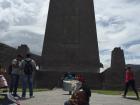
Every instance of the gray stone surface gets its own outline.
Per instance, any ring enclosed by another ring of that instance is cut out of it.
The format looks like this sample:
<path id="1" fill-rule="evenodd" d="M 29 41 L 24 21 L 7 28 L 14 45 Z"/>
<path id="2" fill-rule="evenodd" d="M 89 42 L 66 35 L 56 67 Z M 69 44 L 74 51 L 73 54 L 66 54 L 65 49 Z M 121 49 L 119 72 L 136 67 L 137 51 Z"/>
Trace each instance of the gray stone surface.
<path id="1" fill-rule="evenodd" d="M 35 98 L 25 100 L 21 101 L 21 105 L 63 105 L 64 101 L 66 101 L 69 97 L 69 95 L 65 95 L 69 92 L 66 92 L 60 89 L 55 89 L 52 91 L 41 92 L 35 93 Z M 140 105 L 140 101 L 136 100 L 134 100 L 134 97 L 130 97 L 133 99 L 125 99 L 120 96 L 104 95 L 93 93 L 91 99 L 90 105 Z"/>
<path id="2" fill-rule="evenodd" d="M 93 0 L 50 0 L 50 4 L 49 9 L 45 35 L 43 48 L 42 55 L 42 63 L 43 68 L 46 68 L 43 70 L 51 70 L 49 69 L 56 71 L 60 70 L 67 71 L 71 71 L 72 68 L 75 72 L 78 68 L 84 68 L 86 69 L 80 69 L 84 71 L 88 70 L 87 72 L 91 71 L 92 72 L 99 72 L 100 64 L 98 46 L 96 28 L 94 10 Z M 61 67 L 65 68 L 67 69 L 61 69 Z"/>
<path id="3" fill-rule="evenodd" d="M 35 75 L 35 79 L 34 82 L 35 80 L 35 85 L 33 85 L 37 88 L 44 88 L 48 87 L 46 88 L 62 87 L 62 80 L 63 82 L 65 72 L 53 71 L 36 71 Z M 101 89 L 102 87 L 102 77 L 99 73 L 95 73 L 81 72 L 72 72 L 75 74 L 81 74 L 86 79 L 86 83 L 90 85 L 87 85 L 91 88 L 96 89 Z"/>
<path id="4" fill-rule="evenodd" d="M 22 46 L 18 46 L 17 51 L 16 51 L 18 55 L 19 53 L 22 57 L 26 57 L 26 54 L 31 52 L 30 51 L 30 50 L 28 46 L 24 44 L 20 45 Z"/>
<path id="5" fill-rule="evenodd" d="M 125 71 L 125 61 L 124 54 L 123 50 L 119 47 L 117 47 L 113 49 L 111 57 L 111 64 L 110 68 L 105 71 L 104 71 L 103 75 L 104 74 L 103 84 L 103 88 L 106 89 L 112 89 L 116 88 L 119 89 L 123 89 L 124 85 Z"/>

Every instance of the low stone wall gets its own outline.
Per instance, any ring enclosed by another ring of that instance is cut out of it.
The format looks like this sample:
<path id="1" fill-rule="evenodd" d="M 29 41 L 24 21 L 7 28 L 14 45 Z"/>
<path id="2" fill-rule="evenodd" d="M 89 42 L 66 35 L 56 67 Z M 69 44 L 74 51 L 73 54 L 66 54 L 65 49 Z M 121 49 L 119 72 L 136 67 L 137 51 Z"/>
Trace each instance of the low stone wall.
<path id="1" fill-rule="evenodd" d="M 63 76 L 65 73 L 65 72 L 49 71 L 37 71 L 35 74 L 35 87 L 40 88 L 51 88 L 58 87 L 62 87 L 62 84 Z M 102 80 L 101 75 L 97 73 L 93 73 L 79 72 L 74 72 L 74 73 L 83 75 L 85 77 L 86 81 L 90 88 L 95 89 L 101 89 L 102 87 Z"/>
<path id="2" fill-rule="evenodd" d="M 48 71 L 36 71 L 34 77 L 34 87 L 37 88 L 49 88 L 51 89 L 55 87 L 61 87 L 61 89 L 63 85 L 62 84 L 63 76 L 65 72 Z M 112 75 L 108 75 L 108 77 L 111 77 L 110 79 L 108 78 L 106 81 L 104 74 L 96 73 L 90 73 L 82 72 L 78 72 L 78 74 L 80 74 L 84 76 L 87 82 L 87 84 L 91 87 L 89 88 L 96 89 L 122 89 L 120 90 L 124 89 L 124 80 L 122 85 L 118 84 L 120 85 L 117 84 L 111 79 L 112 77 Z M 139 78 L 140 73 L 139 72 L 135 74 L 136 84 L 137 87 L 140 91 L 140 76 Z M 9 75 L 5 73 L 4 75 L 8 83 L 9 85 L 10 83 L 10 75 Z M 21 82 L 20 80 L 19 85 L 20 87 Z M 76 71 L 75 73 L 77 73 Z"/>

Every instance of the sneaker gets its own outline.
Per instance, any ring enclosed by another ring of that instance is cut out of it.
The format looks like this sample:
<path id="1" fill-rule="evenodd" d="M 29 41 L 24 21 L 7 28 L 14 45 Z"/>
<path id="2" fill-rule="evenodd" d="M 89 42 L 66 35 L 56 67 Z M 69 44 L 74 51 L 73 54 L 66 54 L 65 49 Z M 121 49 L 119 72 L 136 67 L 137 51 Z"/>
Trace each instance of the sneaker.
<path id="1" fill-rule="evenodd" d="M 21 97 L 17 94 L 13 94 L 14 97 L 19 98 Z"/>
<path id="2" fill-rule="evenodd" d="M 30 98 L 35 98 L 35 96 L 30 96 Z"/>
<path id="3" fill-rule="evenodd" d="M 121 96 L 124 98 L 126 98 L 126 96 L 124 95 Z"/>

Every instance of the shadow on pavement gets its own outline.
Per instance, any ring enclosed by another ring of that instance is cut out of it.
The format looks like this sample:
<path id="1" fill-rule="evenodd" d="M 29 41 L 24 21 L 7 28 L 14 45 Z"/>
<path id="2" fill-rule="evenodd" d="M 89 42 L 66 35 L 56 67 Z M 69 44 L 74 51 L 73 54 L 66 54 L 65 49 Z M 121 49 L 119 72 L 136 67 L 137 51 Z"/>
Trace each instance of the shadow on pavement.
<path id="1" fill-rule="evenodd" d="M 126 99 L 135 100 L 139 100 L 137 98 L 133 97 L 126 97 Z"/>
<path id="2" fill-rule="evenodd" d="M 0 94 L 0 96 L 5 97 L 2 99 L 0 99 L 0 105 L 17 105 L 15 103 L 8 99 L 7 94 Z"/>
<path id="3" fill-rule="evenodd" d="M 69 94 L 61 94 L 64 95 L 71 95 Z"/>

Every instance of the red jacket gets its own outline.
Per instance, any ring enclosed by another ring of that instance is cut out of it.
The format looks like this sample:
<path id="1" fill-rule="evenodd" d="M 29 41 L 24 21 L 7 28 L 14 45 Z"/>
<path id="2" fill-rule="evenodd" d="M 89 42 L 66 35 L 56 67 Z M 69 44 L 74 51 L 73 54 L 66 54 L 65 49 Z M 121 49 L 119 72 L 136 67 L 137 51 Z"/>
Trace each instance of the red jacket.
<path id="1" fill-rule="evenodd" d="M 127 82 L 131 80 L 134 80 L 134 75 L 132 71 L 128 71 L 128 69 L 125 74 L 125 82 Z"/>
<path id="2" fill-rule="evenodd" d="M 85 83 L 86 80 L 85 79 L 82 75 L 78 75 L 77 77 L 76 75 L 76 80 L 81 81 L 79 82 Z"/>

